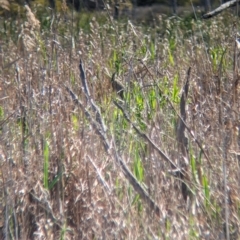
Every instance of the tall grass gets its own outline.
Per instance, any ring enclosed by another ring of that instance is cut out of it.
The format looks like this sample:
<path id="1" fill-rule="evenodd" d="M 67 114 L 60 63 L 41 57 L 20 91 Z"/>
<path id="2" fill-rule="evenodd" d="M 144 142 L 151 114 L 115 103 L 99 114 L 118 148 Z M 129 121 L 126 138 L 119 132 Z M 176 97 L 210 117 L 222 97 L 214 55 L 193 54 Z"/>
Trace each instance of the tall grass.
<path id="1" fill-rule="evenodd" d="M 47 12 L 41 17 L 36 8 L 28 8 L 25 17 L 15 20 L 1 19 L 0 80 L 0 124 L 1 128 L 0 163 L 0 237 L 7 239 L 209 239 L 239 238 L 239 120 L 238 51 L 235 46 L 236 26 L 236 17 L 228 13 L 205 22 L 198 19 L 163 16 L 155 19 L 153 26 L 144 26 L 130 20 L 111 21 L 105 12 L 79 14 L 66 12 L 59 13 Z M 114 90 L 111 80 L 114 73 L 116 79 L 124 88 L 122 97 Z M 184 104 L 184 115 L 181 106 L 186 84 L 186 75 L 189 79 L 189 89 Z M 79 65 L 80 58 L 89 90 L 84 87 Z M 177 137 L 179 122 L 184 126 L 183 136 Z"/>

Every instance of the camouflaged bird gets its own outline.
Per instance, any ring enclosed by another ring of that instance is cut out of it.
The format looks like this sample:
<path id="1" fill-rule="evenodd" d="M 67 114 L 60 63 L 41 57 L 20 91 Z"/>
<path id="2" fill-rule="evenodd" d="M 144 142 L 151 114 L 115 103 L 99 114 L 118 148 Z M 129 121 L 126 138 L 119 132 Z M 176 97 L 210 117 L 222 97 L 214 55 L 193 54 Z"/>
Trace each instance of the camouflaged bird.
<path id="1" fill-rule="evenodd" d="M 113 73 L 111 80 L 113 90 L 117 92 L 117 93 L 121 98 L 122 100 L 124 97 L 124 91 L 125 87 L 120 82 L 115 79 L 115 77 L 116 73 Z"/>

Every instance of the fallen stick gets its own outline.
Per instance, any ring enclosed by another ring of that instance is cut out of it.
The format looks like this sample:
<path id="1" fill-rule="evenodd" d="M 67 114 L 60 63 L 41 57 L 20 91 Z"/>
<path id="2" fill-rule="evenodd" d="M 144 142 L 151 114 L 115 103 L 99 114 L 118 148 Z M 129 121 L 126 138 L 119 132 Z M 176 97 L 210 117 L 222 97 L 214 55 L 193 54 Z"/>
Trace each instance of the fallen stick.
<path id="1" fill-rule="evenodd" d="M 203 19 L 208 19 L 213 17 L 217 15 L 226 9 L 232 6 L 236 5 L 237 2 L 239 2 L 239 0 L 234 0 L 230 1 L 221 5 L 217 8 L 214 10 L 203 15 Z"/>

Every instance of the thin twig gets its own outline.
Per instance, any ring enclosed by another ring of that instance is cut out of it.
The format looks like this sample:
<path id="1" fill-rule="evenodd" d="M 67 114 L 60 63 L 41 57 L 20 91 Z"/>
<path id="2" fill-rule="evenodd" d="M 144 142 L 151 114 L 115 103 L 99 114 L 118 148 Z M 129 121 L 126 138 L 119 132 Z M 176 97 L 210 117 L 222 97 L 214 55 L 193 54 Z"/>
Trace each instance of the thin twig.
<path id="1" fill-rule="evenodd" d="M 102 176 L 101 172 L 100 171 L 92 159 L 88 156 L 87 157 L 88 159 L 91 163 L 95 169 L 98 175 L 98 177 L 100 181 L 108 193 L 109 195 L 111 192 L 111 191 L 108 185 Z"/>
<path id="2" fill-rule="evenodd" d="M 106 151 L 108 152 L 110 147 L 110 143 L 109 145 L 108 140 L 104 131 L 101 130 L 99 126 L 99 123 L 95 121 L 91 115 L 91 113 L 85 108 L 83 104 L 73 92 L 69 87 L 65 86 L 65 87 L 67 91 L 70 95 L 74 103 L 82 109 L 85 115 L 94 128 L 98 135 L 103 139 L 103 143 Z"/>

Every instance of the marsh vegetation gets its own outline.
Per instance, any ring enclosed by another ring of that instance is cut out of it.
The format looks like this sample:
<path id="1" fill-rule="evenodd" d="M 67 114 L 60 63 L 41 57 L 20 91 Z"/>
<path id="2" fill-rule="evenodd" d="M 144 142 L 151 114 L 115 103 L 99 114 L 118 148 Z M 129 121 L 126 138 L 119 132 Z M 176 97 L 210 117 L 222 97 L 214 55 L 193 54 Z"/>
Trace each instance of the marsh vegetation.
<path id="1" fill-rule="evenodd" d="M 235 42 L 239 26 L 239 19 L 228 11 L 209 21 L 203 21 L 196 16 L 172 17 L 162 14 L 153 18 L 150 25 L 126 19 L 115 20 L 106 12 L 78 13 L 70 12 L 65 5 L 57 14 L 49 9 L 28 8 L 16 18 L 1 18 L 0 23 L 0 213 L 0 238 L 7 239 L 239 239 L 240 190 L 239 157 L 240 134 L 239 127 L 239 51 Z M 120 95 L 113 82 L 112 76 L 123 87 Z"/>

